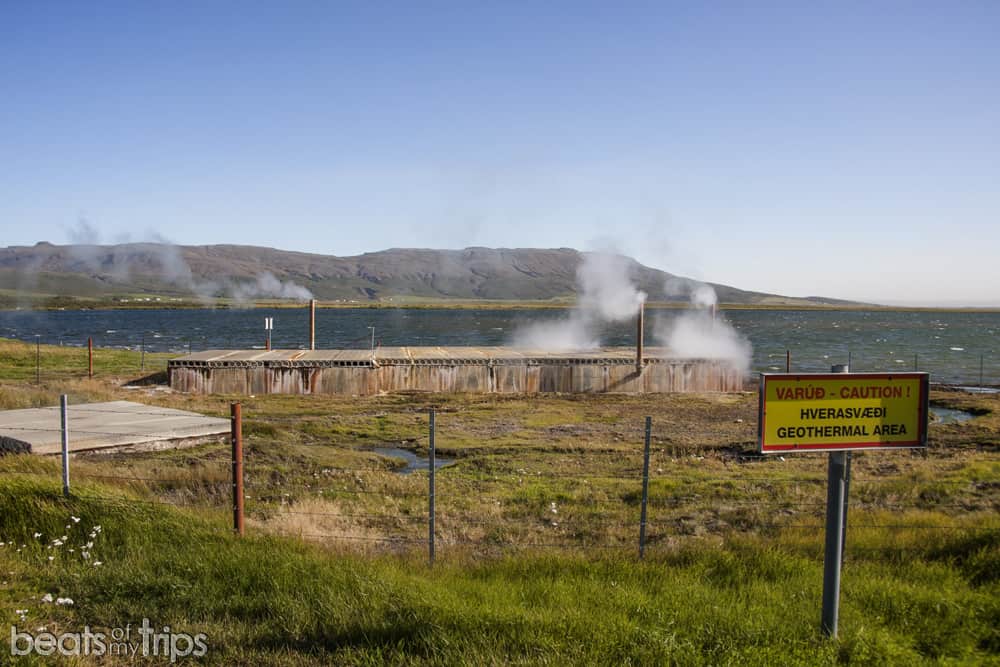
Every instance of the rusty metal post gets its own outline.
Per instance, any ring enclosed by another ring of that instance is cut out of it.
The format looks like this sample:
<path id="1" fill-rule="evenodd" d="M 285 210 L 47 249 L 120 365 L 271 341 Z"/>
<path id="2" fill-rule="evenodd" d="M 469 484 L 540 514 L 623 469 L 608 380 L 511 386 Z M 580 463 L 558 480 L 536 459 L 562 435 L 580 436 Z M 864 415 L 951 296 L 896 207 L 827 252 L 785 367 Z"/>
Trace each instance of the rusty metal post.
<path id="1" fill-rule="evenodd" d="M 231 404 L 231 429 L 232 463 L 233 518 L 234 531 L 240 536 L 244 536 L 244 487 L 241 403 L 237 402 Z"/>
<path id="2" fill-rule="evenodd" d="M 636 349 L 636 373 L 641 374 L 643 367 L 643 353 L 644 331 L 644 303 L 640 303 L 637 316 Z"/>
<path id="3" fill-rule="evenodd" d="M 92 379 L 93 377 L 93 341 L 92 337 L 88 337 L 88 377 Z"/>
<path id="4" fill-rule="evenodd" d="M 316 299 L 310 299 L 310 324 L 309 322 L 310 329 L 310 350 L 315 350 L 315 332 L 316 310 Z"/>

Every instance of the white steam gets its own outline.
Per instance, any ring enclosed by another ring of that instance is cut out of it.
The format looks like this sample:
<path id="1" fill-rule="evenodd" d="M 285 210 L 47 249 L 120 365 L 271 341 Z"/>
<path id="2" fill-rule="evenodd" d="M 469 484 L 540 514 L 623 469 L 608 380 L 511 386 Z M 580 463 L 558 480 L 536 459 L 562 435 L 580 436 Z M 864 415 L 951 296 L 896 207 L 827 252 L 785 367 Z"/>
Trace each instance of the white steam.
<path id="1" fill-rule="evenodd" d="M 312 298 L 312 294 L 308 289 L 290 281 L 281 281 L 268 271 L 258 275 L 254 283 L 241 283 L 234 286 L 231 290 L 233 298 L 239 301 L 244 301 L 256 297 L 290 299 L 304 301 Z"/>
<path id="2" fill-rule="evenodd" d="M 670 357 L 710 359 L 725 361 L 744 372 L 749 371 L 752 355 L 752 347 L 749 341 L 720 316 L 716 316 L 717 297 L 713 288 L 709 285 L 685 280 L 688 295 L 693 308 L 669 320 L 658 322 L 654 332 L 654 337 L 660 345 L 665 346 Z M 667 292 L 677 294 L 671 288 L 675 286 L 667 285 Z"/>
<path id="3" fill-rule="evenodd" d="M 577 272 L 577 280 L 580 290 L 579 307 L 582 312 L 589 313 L 602 322 L 622 321 L 636 315 L 639 308 L 646 300 L 646 294 L 638 289 L 633 282 L 631 274 L 634 265 L 629 259 L 619 254 L 608 251 L 587 253 Z"/>
<path id="4" fill-rule="evenodd" d="M 80 264 L 79 268 L 88 272 L 110 276 L 115 282 L 128 283 L 132 276 L 143 277 L 154 271 L 157 278 L 173 286 L 191 293 L 204 302 L 210 302 L 219 297 L 229 297 L 243 305 L 256 298 L 278 298 L 306 301 L 314 296 L 308 289 L 292 281 L 282 281 L 267 270 L 245 282 L 229 279 L 218 281 L 199 277 L 194 273 L 185 259 L 182 248 L 156 232 L 147 233 L 148 242 L 133 245 L 128 238 L 117 239 L 120 245 L 102 245 L 101 231 L 82 215 L 75 226 L 66 230 L 72 244 L 69 248 L 70 256 Z"/>
<path id="5" fill-rule="evenodd" d="M 594 349 L 600 347 L 600 328 L 607 323 L 621 321 L 634 317 L 646 298 L 646 294 L 638 289 L 632 280 L 633 262 L 612 250 L 604 250 L 584 254 L 576 276 L 579 293 L 577 305 L 567 317 L 555 321 L 538 323 L 526 326 L 515 332 L 513 343 L 515 347 L 560 352 Z"/>

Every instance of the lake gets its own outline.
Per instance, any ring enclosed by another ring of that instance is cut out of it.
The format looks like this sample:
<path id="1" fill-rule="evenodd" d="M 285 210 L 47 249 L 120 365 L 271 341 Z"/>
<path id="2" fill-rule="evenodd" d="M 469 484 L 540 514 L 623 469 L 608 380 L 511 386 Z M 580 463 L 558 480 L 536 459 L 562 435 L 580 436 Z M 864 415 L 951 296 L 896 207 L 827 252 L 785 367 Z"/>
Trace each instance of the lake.
<path id="1" fill-rule="evenodd" d="M 724 310 L 723 317 L 753 344 L 753 371 L 784 371 L 786 350 L 791 351 L 793 371 L 828 371 L 831 364 L 850 362 L 854 371 L 930 371 L 933 381 L 954 384 L 979 384 L 981 357 L 984 384 L 1000 385 L 1000 312 L 797 311 Z M 143 342 L 149 351 L 185 352 L 191 350 L 262 347 L 264 343 L 263 319 L 274 318 L 272 341 L 274 348 L 299 348 L 308 347 L 308 308 L 291 309 L 0 311 L 0 336 L 34 342 L 36 334 L 43 343 L 81 346 L 90 335 L 97 346 L 137 350 Z M 318 348 L 369 348 L 374 325 L 376 343 L 385 346 L 474 345 L 509 345 L 515 331 L 528 324 L 567 317 L 562 309 L 318 309 L 316 331 Z M 612 346 L 634 345 L 634 322 L 604 327 L 601 343 Z M 647 345 L 655 344 L 652 333 L 682 311 L 647 310 Z"/>

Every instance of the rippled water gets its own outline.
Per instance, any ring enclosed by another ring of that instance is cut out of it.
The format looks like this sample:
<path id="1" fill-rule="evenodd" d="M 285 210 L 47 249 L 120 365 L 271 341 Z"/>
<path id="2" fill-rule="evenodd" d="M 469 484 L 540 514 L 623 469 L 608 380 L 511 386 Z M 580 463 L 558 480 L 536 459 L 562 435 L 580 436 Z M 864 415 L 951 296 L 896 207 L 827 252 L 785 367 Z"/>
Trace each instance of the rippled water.
<path id="1" fill-rule="evenodd" d="M 984 384 L 1000 385 L 1000 313 L 887 312 L 726 310 L 724 317 L 754 345 L 753 371 L 784 371 L 787 349 L 791 354 L 793 371 L 826 371 L 832 365 L 849 362 L 855 371 L 897 371 L 917 369 L 931 372 L 933 381 L 979 385 L 981 357 Z M 300 348 L 308 346 L 308 313 L 306 308 L 228 310 L 0 311 L 0 337 L 34 341 L 37 333 L 45 344 L 84 345 L 90 335 L 98 346 L 136 349 L 144 341 L 147 350 L 180 352 L 206 349 L 264 347 L 263 319 L 274 318 L 273 347 Z M 529 323 L 565 317 L 566 310 L 546 309 L 490 310 L 358 309 L 319 309 L 317 316 L 317 348 L 368 348 L 373 325 L 377 345 L 508 345 L 515 330 Z M 608 345 L 634 345 L 634 324 L 625 323 L 605 329 L 601 340 Z M 655 329 L 666 325 L 679 311 L 647 311 L 647 345 L 655 344 Z"/>

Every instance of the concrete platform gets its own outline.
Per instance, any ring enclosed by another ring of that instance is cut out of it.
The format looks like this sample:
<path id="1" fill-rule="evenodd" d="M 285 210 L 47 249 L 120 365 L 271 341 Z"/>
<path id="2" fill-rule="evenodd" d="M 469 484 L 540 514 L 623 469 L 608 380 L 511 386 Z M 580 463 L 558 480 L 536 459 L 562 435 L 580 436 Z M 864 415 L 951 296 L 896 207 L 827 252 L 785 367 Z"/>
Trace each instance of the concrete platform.
<path id="1" fill-rule="evenodd" d="M 163 443 L 224 435 L 230 432 L 229 419 L 210 417 L 191 412 L 124 401 L 69 405 L 69 446 L 71 453 L 108 448 Z M 61 452 L 60 407 L 0 411 L 0 435 L 30 444 L 33 454 L 56 454 Z"/>

